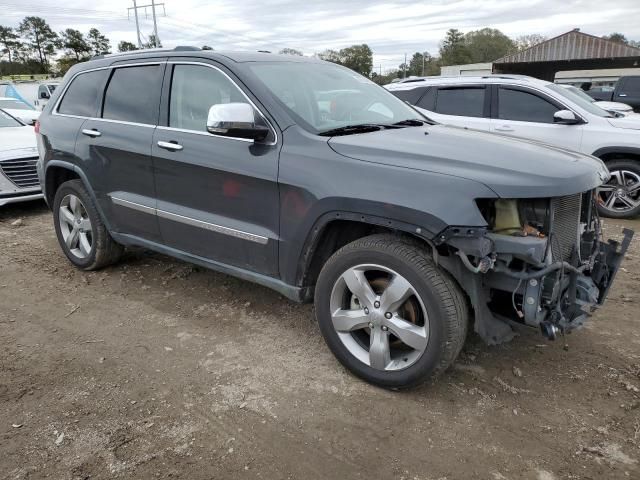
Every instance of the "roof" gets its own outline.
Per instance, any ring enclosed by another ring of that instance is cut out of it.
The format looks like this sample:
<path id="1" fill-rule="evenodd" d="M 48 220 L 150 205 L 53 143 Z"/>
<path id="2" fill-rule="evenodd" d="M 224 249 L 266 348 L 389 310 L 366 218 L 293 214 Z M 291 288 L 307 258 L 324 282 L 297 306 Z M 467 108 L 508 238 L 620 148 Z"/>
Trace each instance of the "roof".
<path id="1" fill-rule="evenodd" d="M 609 58 L 640 57 L 640 48 L 633 47 L 625 44 L 608 40 L 581 32 L 576 29 L 540 43 L 522 51 L 502 57 L 493 64 L 510 63 L 549 62 L 554 61 L 596 59 Z"/>
<path id="2" fill-rule="evenodd" d="M 439 85 L 482 84 L 505 83 L 505 79 L 509 83 L 527 85 L 546 85 L 550 82 L 523 75 L 511 74 L 494 74 L 496 75 L 474 76 L 468 76 L 464 75 L 448 77 L 444 76 L 425 77 L 416 81 L 403 83 L 394 83 L 383 86 L 391 91 L 404 90 L 408 90 L 422 86 Z"/>

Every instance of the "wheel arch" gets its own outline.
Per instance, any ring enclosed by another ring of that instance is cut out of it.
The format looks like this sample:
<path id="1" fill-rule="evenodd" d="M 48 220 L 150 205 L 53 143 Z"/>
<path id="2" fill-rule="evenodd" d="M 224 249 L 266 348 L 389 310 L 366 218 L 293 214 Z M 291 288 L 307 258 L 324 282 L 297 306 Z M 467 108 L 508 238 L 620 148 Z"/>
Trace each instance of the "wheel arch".
<path id="1" fill-rule="evenodd" d="M 619 159 L 631 159 L 635 160 L 640 161 L 640 148 L 634 147 L 611 146 L 598 149 L 592 155 L 599 158 L 605 162 L 612 160 Z"/>

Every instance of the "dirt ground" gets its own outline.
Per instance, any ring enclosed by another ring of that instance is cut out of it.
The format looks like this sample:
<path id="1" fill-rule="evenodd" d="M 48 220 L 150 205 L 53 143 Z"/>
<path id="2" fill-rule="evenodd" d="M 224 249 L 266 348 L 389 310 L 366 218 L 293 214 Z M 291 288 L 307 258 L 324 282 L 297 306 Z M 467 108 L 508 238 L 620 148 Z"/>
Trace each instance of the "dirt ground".
<path id="1" fill-rule="evenodd" d="M 507 345 L 487 348 L 472 334 L 457 364 L 435 384 L 400 393 L 381 390 L 354 378 L 339 365 L 325 346 L 314 321 L 311 305 L 295 305 L 272 291 L 146 251 L 130 251 L 122 263 L 99 272 L 83 273 L 73 268 L 58 248 L 49 211 L 39 202 L 0 209 L 0 478 L 102 479 L 106 478 L 271 479 L 530 479 L 534 480 L 640 478 L 640 240 L 635 240 L 607 304 L 584 329 L 553 343 L 536 334 L 524 335 Z M 640 230 L 640 221 L 607 223 L 609 235 L 619 233 L 623 225 Z"/>

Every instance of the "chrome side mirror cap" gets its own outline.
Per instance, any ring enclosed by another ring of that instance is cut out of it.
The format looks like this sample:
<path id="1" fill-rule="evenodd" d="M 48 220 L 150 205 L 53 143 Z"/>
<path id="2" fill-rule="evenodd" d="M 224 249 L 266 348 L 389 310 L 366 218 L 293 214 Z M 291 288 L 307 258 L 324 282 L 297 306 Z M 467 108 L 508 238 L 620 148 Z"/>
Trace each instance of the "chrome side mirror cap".
<path id="1" fill-rule="evenodd" d="M 582 123 L 582 121 L 575 113 L 570 110 L 560 110 L 554 113 L 554 123 L 558 124 L 571 125 Z"/>
<path id="2" fill-rule="evenodd" d="M 225 104 L 217 104 L 210 107 L 208 115 L 206 128 L 209 133 L 222 136 L 237 138 L 250 139 L 256 141 L 261 141 L 265 139 L 269 133 L 268 127 L 257 123 L 254 109 L 249 103 L 227 103 Z"/>

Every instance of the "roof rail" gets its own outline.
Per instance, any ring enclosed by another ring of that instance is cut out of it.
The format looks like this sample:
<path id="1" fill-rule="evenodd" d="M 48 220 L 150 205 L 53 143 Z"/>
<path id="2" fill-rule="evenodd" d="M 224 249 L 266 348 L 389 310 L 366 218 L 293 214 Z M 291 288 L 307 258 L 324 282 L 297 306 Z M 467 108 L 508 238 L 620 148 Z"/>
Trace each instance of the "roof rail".
<path id="1" fill-rule="evenodd" d="M 151 48 L 135 50 L 129 51 L 98 55 L 91 58 L 92 60 L 96 59 L 109 58 L 128 55 L 135 55 L 147 53 L 151 53 L 188 51 L 200 51 L 201 48 L 194 46 L 177 46 L 173 48 Z"/>

